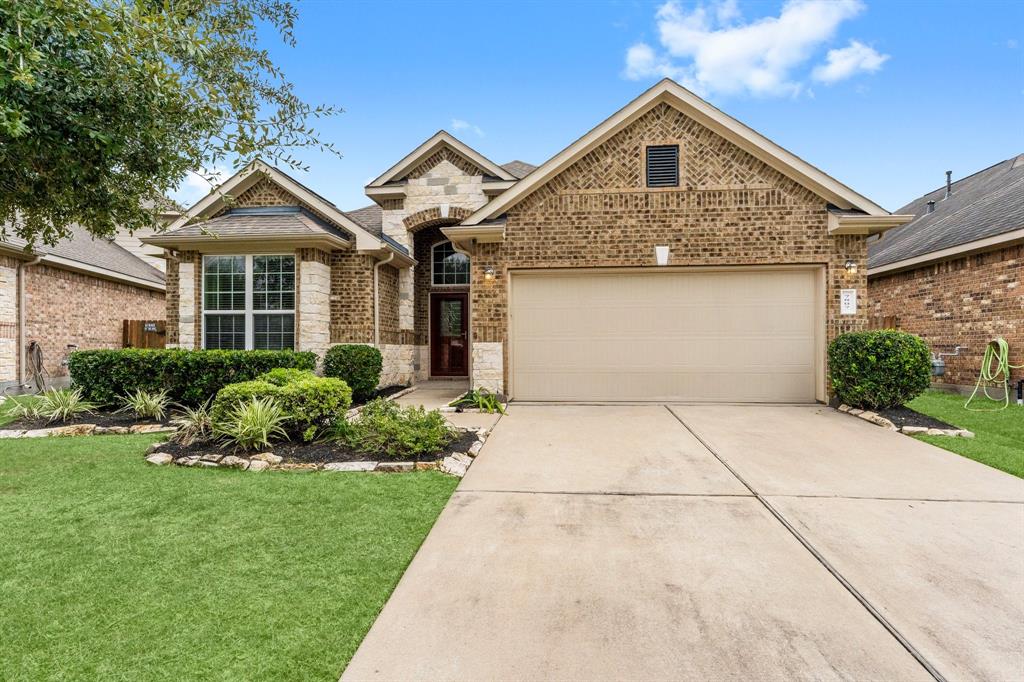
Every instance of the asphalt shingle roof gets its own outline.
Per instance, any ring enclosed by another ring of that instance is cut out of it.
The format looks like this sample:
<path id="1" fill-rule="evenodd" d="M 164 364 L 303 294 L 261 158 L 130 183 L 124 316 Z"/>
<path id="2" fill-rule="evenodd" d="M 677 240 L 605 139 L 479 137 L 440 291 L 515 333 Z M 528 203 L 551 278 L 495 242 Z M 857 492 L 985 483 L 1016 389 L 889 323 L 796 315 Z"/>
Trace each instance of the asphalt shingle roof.
<path id="1" fill-rule="evenodd" d="M 537 166 L 518 160 L 515 160 L 508 163 L 500 165 L 503 169 L 518 179 L 524 178 L 537 168 Z"/>
<path id="2" fill-rule="evenodd" d="M 222 215 L 203 222 L 191 224 L 165 233 L 161 236 L 188 237 L 213 236 L 236 239 L 261 236 L 269 234 L 279 235 L 308 236 L 327 234 L 344 239 L 350 239 L 349 235 L 298 207 L 269 207 L 267 208 L 235 208 Z"/>
<path id="3" fill-rule="evenodd" d="M 913 214 L 917 217 L 907 224 L 888 232 L 880 239 L 869 242 L 868 267 L 875 268 L 1012 231 L 1024 228 L 1024 153 L 954 182 L 951 197 L 945 198 L 945 186 L 926 194 L 896 211 L 897 214 Z M 928 201 L 934 201 L 934 212 L 928 213 Z"/>
<path id="4" fill-rule="evenodd" d="M 377 236 L 382 236 L 382 208 L 376 204 L 371 205 L 350 211 L 344 211 L 345 215 L 368 231 Z"/>

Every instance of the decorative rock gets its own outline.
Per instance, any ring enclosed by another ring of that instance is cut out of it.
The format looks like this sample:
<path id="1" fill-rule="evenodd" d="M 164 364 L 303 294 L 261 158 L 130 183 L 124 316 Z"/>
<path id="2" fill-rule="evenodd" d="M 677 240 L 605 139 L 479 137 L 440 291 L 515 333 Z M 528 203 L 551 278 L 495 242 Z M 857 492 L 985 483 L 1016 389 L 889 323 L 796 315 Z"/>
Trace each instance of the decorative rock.
<path id="1" fill-rule="evenodd" d="M 53 430 L 49 428 L 45 428 L 41 429 L 36 429 L 24 431 L 21 437 L 27 438 L 31 438 L 46 437 L 50 436 Z"/>
<path id="2" fill-rule="evenodd" d="M 173 457 L 167 453 L 155 453 L 146 457 L 146 461 L 155 465 L 165 465 L 169 464 L 173 461 Z"/>
<path id="3" fill-rule="evenodd" d="M 283 461 L 283 457 L 278 456 L 271 452 L 267 452 L 254 455 L 250 457 L 250 460 L 261 461 L 271 464 L 279 464 Z"/>
<path id="4" fill-rule="evenodd" d="M 964 438 L 974 438 L 975 434 L 967 429 L 961 429 L 956 431 L 956 436 Z"/>
<path id="5" fill-rule="evenodd" d="M 162 441 L 160 442 L 152 443 L 148 448 L 146 452 L 147 455 L 155 452 L 161 448 L 161 447 L 167 443 Z"/>
<path id="6" fill-rule="evenodd" d="M 458 459 L 453 456 L 450 456 L 443 459 L 439 467 L 440 471 L 461 478 L 466 474 L 468 466 Z"/>
<path id="7" fill-rule="evenodd" d="M 870 422 L 893 431 L 898 430 L 894 423 L 890 420 L 886 418 L 876 414 L 873 418 L 869 419 Z"/>
<path id="8" fill-rule="evenodd" d="M 459 453 L 453 453 L 451 457 L 463 464 L 467 467 L 471 466 L 473 462 L 473 456 L 469 454 Z"/>
<path id="9" fill-rule="evenodd" d="M 422 462 L 415 462 L 415 470 L 419 471 L 428 470 L 437 470 L 440 464 L 436 461 L 428 461 Z"/>
<path id="10" fill-rule="evenodd" d="M 251 472 L 260 472 L 265 470 L 269 468 L 270 464 L 268 462 L 261 460 L 250 460 L 247 470 Z"/>
<path id="11" fill-rule="evenodd" d="M 107 427 L 101 426 L 97 426 L 92 433 L 95 435 L 121 435 L 130 433 L 129 427 L 119 426 L 111 426 Z"/>
<path id="12" fill-rule="evenodd" d="M 88 435 L 94 432 L 96 428 L 96 424 L 75 424 L 66 426 L 58 427 L 51 429 L 51 436 L 71 436 Z"/>
<path id="13" fill-rule="evenodd" d="M 869 411 L 862 411 L 856 415 L 867 421 L 871 421 L 878 416 L 875 412 Z"/>
<path id="14" fill-rule="evenodd" d="M 208 453 L 201 456 L 199 460 L 206 462 L 218 463 L 222 460 L 224 456 L 219 454 L 213 453 Z"/>
<path id="15" fill-rule="evenodd" d="M 857 416 L 861 415 L 861 414 L 865 411 L 857 408 L 852 408 L 849 410 L 849 414 Z"/>
<path id="16" fill-rule="evenodd" d="M 415 466 L 415 462 L 379 462 L 374 469 L 375 471 L 397 473 L 414 471 Z"/>
<path id="17" fill-rule="evenodd" d="M 323 471 L 339 472 L 372 471 L 378 466 L 378 462 L 370 461 L 359 461 L 355 462 L 332 462 L 328 463 L 323 466 Z"/>
<path id="18" fill-rule="evenodd" d="M 197 466 L 211 468 L 215 468 L 219 466 L 216 462 L 200 459 L 193 465 Z"/>
<path id="19" fill-rule="evenodd" d="M 910 435 L 926 433 L 929 431 L 928 427 L 916 426 L 904 426 L 900 429 L 902 433 Z"/>
<path id="20" fill-rule="evenodd" d="M 458 411 L 458 408 L 450 406 L 442 406 L 437 408 L 439 412 L 444 413 L 454 413 Z M 464 407 L 462 411 L 467 411 Z"/>
<path id="21" fill-rule="evenodd" d="M 479 453 L 483 446 L 483 442 L 480 440 L 476 440 L 470 447 L 467 454 L 471 457 L 476 457 Z"/>
<path id="22" fill-rule="evenodd" d="M 223 458 L 220 462 L 220 466 L 237 468 L 242 469 L 246 469 L 249 465 L 249 461 L 246 459 L 231 455 Z"/>
<path id="23" fill-rule="evenodd" d="M 837 409 L 841 412 L 845 412 L 843 413 L 849 412 L 852 408 L 844 403 L 845 404 L 840 404 Z"/>
<path id="24" fill-rule="evenodd" d="M 160 424 L 155 423 L 151 424 L 138 424 L 130 427 L 129 432 L 135 434 L 154 433 L 174 431 L 174 427 L 166 426 Z"/>
<path id="25" fill-rule="evenodd" d="M 198 456 L 193 455 L 179 458 L 174 460 L 176 465 L 181 466 L 194 466 L 199 460 Z"/>
<path id="26" fill-rule="evenodd" d="M 24 430 L 0 430 L 0 439 L 9 438 L 21 438 L 25 432 Z"/>

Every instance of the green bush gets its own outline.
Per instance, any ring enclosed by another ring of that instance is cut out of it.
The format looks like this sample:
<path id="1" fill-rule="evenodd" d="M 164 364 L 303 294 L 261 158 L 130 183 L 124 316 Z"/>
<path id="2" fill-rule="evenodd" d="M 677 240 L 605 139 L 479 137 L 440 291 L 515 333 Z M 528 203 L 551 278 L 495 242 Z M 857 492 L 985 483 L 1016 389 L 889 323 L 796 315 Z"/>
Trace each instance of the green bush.
<path id="1" fill-rule="evenodd" d="M 324 356 L 324 372 L 325 376 L 343 379 L 351 388 L 356 401 L 365 401 L 373 396 L 379 383 L 382 370 L 382 356 L 379 350 L 373 346 L 354 344 L 333 345 Z"/>
<path id="2" fill-rule="evenodd" d="M 315 377 L 315 374 L 310 370 L 287 368 L 276 368 L 259 376 L 255 379 L 268 382 L 278 386 L 282 386 L 288 383 Z"/>
<path id="3" fill-rule="evenodd" d="M 420 406 L 399 407 L 395 402 L 382 399 L 376 399 L 366 404 L 355 421 L 338 423 L 335 430 L 335 436 L 346 443 L 355 450 L 369 454 L 386 453 L 391 456 L 412 458 L 421 455 L 428 455 L 440 452 L 456 435 L 438 410 L 427 411 Z"/>
<path id="4" fill-rule="evenodd" d="M 211 419 L 215 425 L 225 421 L 238 406 L 254 399 L 272 399 L 282 410 L 286 419 L 286 429 L 306 441 L 312 440 L 319 433 L 343 419 L 351 404 L 351 389 L 340 379 L 318 377 L 308 372 L 298 372 L 295 379 L 278 385 L 262 379 L 228 385 L 218 392 L 211 410 Z M 274 378 L 283 380 L 284 374 L 279 372 Z"/>
<path id="5" fill-rule="evenodd" d="M 830 380 L 837 396 L 841 401 L 852 406 L 874 409 L 900 406 L 918 396 L 930 386 L 931 366 L 930 352 L 926 343 L 915 335 L 893 330 L 881 330 L 842 334 L 830 344 L 828 352 Z"/>
<path id="6" fill-rule="evenodd" d="M 69 368 L 73 384 L 82 389 L 84 398 L 100 404 L 114 404 L 122 396 L 141 390 L 154 393 L 166 390 L 170 400 L 183 405 L 195 406 L 203 403 L 228 384 L 251 380 L 276 368 L 315 369 L 317 356 L 311 352 L 159 349 L 122 349 L 118 350 L 85 350 L 72 353 L 69 360 Z"/>

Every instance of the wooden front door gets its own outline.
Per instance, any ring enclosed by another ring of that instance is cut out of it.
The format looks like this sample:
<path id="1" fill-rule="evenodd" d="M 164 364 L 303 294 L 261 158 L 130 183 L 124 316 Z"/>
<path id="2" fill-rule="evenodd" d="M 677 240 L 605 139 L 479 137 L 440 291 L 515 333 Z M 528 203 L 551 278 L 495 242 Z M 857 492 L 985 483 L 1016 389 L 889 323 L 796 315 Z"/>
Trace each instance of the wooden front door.
<path id="1" fill-rule="evenodd" d="M 431 295 L 430 328 L 431 376 L 468 376 L 468 295 L 464 293 L 436 293 Z"/>

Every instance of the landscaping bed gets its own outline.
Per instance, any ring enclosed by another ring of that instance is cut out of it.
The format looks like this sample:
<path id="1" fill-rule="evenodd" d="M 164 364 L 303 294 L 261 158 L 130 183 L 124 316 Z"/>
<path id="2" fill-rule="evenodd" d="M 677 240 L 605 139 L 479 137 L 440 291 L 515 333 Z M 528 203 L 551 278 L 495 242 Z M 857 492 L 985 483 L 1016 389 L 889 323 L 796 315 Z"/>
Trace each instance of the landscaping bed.
<path id="1" fill-rule="evenodd" d="M 876 410 L 877 414 L 891 421 L 900 430 L 907 426 L 948 430 L 955 430 L 960 428 L 925 414 L 916 411 L 906 406 L 899 406 Z"/>
<path id="2" fill-rule="evenodd" d="M 112 429 L 116 432 L 123 428 L 127 433 L 133 426 L 159 424 L 163 426 L 168 426 L 167 420 L 160 421 L 149 418 L 139 418 L 132 414 L 111 409 L 104 409 L 100 408 L 91 413 L 78 414 L 68 419 L 49 421 L 44 418 L 19 418 L 5 425 L 4 429 L 15 430 L 34 430 L 76 425 L 93 425 L 101 429 Z"/>

